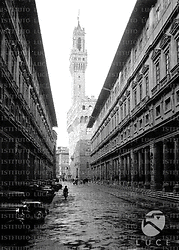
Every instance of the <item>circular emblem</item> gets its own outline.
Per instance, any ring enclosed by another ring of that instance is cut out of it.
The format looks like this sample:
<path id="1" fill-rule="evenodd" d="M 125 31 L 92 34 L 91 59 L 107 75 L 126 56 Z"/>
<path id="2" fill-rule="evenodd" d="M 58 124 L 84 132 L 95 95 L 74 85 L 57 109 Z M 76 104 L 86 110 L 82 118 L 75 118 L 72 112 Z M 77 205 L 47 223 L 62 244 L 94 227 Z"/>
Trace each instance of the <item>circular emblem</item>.
<path id="1" fill-rule="evenodd" d="M 141 226 L 143 233 L 147 236 L 155 236 L 159 234 L 163 229 L 165 225 L 165 217 L 161 211 L 157 210 L 153 210 L 146 214 L 145 218 L 142 220 L 142 224 Z"/>

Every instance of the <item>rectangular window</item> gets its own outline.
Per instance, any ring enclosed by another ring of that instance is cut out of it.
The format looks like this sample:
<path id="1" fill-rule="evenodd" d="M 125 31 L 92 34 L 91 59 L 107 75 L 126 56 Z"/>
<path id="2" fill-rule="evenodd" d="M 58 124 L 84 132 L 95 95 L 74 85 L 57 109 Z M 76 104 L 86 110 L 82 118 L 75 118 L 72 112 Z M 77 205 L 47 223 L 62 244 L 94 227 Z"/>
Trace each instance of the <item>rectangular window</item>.
<path id="1" fill-rule="evenodd" d="M 124 102 L 124 117 L 126 117 L 126 102 Z"/>
<path id="2" fill-rule="evenodd" d="M 142 37 L 139 42 L 139 48 L 141 51 L 142 47 Z"/>
<path id="3" fill-rule="evenodd" d="M 0 100 L 4 99 L 3 98 L 2 86 L 1 88 L 0 86 Z"/>
<path id="4" fill-rule="evenodd" d="M 21 90 L 21 86 L 22 88 L 21 84 L 22 86 L 22 74 L 20 69 L 19 72 L 19 83 L 18 81 L 20 92 Z"/>
<path id="5" fill-rule="evenodd" d="M 128 128 L 127 132 L 128 130 L 128 137 L 130 137 L 130 128 Z"/>
<path id="6" fill-rule="evenodd" d="M 142 125 L 143 121 L 144 120 L 140 119 L 139 124 L 140 128 L 142 128 Z"/>
<path id="7" fill-rule="evenodd" d="M 168 50 L 165 54 L 165 62 L 166 74 L 169 74 L 170 66 L 170 61 L 169 52 Z"/>
<path id="8" fill-rule="evenodd" d="M 136 107 L 137 103 L 137 89 L 134 89 L 134 93 L 133 91 L 134 95 L 134 104 Z"/>
<path id="9" fill-rule="evenodd" d="M 160 116 L 160 105 L 156 107 L 156 116 Z"/>
<path id="10" fill-rule="evenodd" d="M 119 122 L 119 111 L 117 111 L 117 126 Z"/>
<path id="11" fill-rule="evenodd" d="M 134 62 L 136 60 L 137 56 L 137 47 L 134 51 Z"/>
<path id="12" fill-rule="evenodd" d="M 140 102 L 142 99 L 142 83 L 140 83 L 139 86 L 139 92 Z"/>
<path id="13" fill-rule="evenodd" d="M 149 94 L 149 78 L 147 74 L 145 78 L 146 92 L 146 96 L 150 95 Z"/>
<path id="14" fill-rule="evenodd" d="M 149 121 L 149 114 L 146 114 L 145 119 L 146 125 Z"/>
<path id="15" fill-rule="evenodd" d="M 179 64 L 179 38 L 177 41 L 177 61 Z"/>
<path id="16" fill-rule="evenodd" d="M 128 98 L 128 114 L 130 114 L 130 98 Z"/>
<path id="17" fill-rule="evenodd" d="M 15 70 L 16 64 L 15 65 L 16 61 L 15 63 L 15 58 L 12 54 L 12 56 L 11 59 L 12 57 L 11 64 L 11 72 L 14 79 L 15 79 L 15 72 L 16 74 Z"/>
<path id="18" fill-rule="evenodd" d="M 138 131 L 137 130 L 137 123 L 135 123 L 134 126 L 134 132 Z"/>
<path id="19" fill-rule="evenodd" d="M 156 10 L 156 20 L 159 21 L 160 19 L 160 6 L 158 6 Z"/>
<path id="20" fill-rule="evenodd" d="M 123 105 L 121 105 L 121 120 L 123 120 Z"/>
<path id="21" fill-rule="evenodd" d="M 179 89 L 176 93 L 176 102 L 179 103 Z"/>
<path id="22" fill-rule="evenodd" d="M 5 62 L 8 66 L 9 54 L 9 50 L 8 43 L 6 40 L 5 47 Z"/>
<path id="23" fill-rule="evenodd" d="M 165 111 L 169 110 L 171 108 L 171 104 L 170 97 L 166 99 L 165 102 Z"/>
<path id="24" fill-rule="evenodd" d="M 159 84 L 160 78 L 160 69 L 159 62 L 157 62 L 156 65 L 156 84 Z"/>

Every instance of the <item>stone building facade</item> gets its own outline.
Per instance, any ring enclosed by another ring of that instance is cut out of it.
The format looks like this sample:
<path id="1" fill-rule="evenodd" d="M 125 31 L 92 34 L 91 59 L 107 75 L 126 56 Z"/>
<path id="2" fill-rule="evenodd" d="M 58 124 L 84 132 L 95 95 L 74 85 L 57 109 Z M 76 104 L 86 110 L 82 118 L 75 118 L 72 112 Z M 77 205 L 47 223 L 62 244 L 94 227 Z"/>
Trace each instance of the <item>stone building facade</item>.
<path id="1" fill-rule="evenodd" d="M 177 0 L 160 0 L 142 1 L 138 0 L 134 8 L 120 42 L 108 74 L 100 94 L 88 125 L 89 128 L 93 127 L 91 162 L 91 175 L 94 180 L 99 180 L 103 182 L 115 182 L 124 185 L 134 186 L 169 191 L 175 191 L 179 181 L 179 134 L 178 130 L 179 120 L 179 5 Z"/>
<path id="2" fill-rule="evenodd" d="M 0 11 L 1 15 L 0 22 L 0 178 L 1 184 L 9 186 L 12 184 L 19 185 L 24 182 L 30 181 L 34 179 L 50 179 L 55 178 L 55 168 L 56 134 L 52 127 L 57 127 L 57 122 L 48 74 L 40 29 L 38 19 L 36 5 L 34 0 L 29 1 L 11 0 L 2 0 L 0 3 Z"/>
<path id="3" fill-rule="evenodd" d="M 73 37 L 73 46 L 70 57 L 70 70 L 72 77 L 72 106 L 69 111 L 67 115 L 67 129 L 69 136 L 69 161 L 71 173 L 73 179 L 82 179 L 87 178 L 87 171 L 89 164 L 89 155 L 90 145 L 89 141 L 91 137 L 91 129 L 86 128 L 90 116 L 96 102 L 95 98 L 93 97 L 90 98 L 85 95 L 85 72 L 87 65 L 87 52 L 85 48 L 85 29 L 81 27 L 78 19 L 78 26 L 74 28 Z M 86 149 L 84 153 L 84 148 Z"/>
<path id="4" fill-rule="evenodd" d="M 56 177 L 59 179 L 63 180 L 67 180 L 71 179 L 71 174 L 69 164 L 69 149 L 67 147 L 63 147 L 61 146 L 57 148 L 56 153 Z"/>

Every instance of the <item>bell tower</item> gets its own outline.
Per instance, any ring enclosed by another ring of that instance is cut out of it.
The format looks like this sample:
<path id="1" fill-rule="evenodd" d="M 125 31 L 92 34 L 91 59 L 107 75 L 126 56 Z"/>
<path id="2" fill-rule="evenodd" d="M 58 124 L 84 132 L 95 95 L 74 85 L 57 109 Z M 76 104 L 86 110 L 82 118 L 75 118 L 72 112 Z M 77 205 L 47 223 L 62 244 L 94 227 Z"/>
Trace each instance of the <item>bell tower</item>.
<path id="1" fill-rule="evenodd" d="M 86 97 L 85 96 L 85 72 L 87 65 L 87 52 L 85 49 L 85 32 L 84 28 L 81 28 L 79 20 L 79 15 L 78 18 L 78 26 L 74 28 L 73 37 L 73 47 L 71 51 L 70 60 L 70 70 L 72 77 L 72 102 L 74 103 L 81 100 Z"/>
<path id="2" fill-rule="evenodd" d="M 77 179 L 82 180 L 87 178 L 89 169 L 88 166 L 90 161 L 90 157 L 88 153 L 85 153 L 90 151 L 90 145 L 91 131 L 87 130 L 87 125 L 88 121 L 97 100 L 92 96 L 90 99 L 85 93 L 85 72 L 87 65 L 87 52 L 85 48 L 85 32 L 84 28 L 81 28 L 78 15 L 78 20 L 77 27 L 74 28 L 73 35 L 73 45 L 70 56 L 70 70 L 72 78 L 72 88 L 71 86 L 72 94 L 72 104 L 67 114 L 67 130 L 69 137 L 69 162 L 71 174 L 73 179 Z"/>

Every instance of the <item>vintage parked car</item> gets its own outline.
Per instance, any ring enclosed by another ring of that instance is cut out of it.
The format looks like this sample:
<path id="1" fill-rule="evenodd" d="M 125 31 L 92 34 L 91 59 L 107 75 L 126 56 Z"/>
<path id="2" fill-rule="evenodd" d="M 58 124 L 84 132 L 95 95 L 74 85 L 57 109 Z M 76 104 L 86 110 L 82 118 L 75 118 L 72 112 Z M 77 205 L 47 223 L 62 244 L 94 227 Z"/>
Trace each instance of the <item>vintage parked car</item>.
<path id="1" fill-rule="evenodd" d="M 28 208 L 26 204 L 3 203 L 2 203 L 0 203 L 0 241 L 3 240 L 14 240 L 15 238 L 12 236 L 15 235 L 16 237 L 16 240 L 23 238 L 18 238 L 20 235 L 23 236 L 27 234 L 31 228 L 30 224 L 27 224 L 25 220 L 25 213 L 29 213 Z"/>
<path id="2" fill-rule="evenodd" d="M 49 214 L 49 210 L 48 209 L 42 202 L 38 201 L 28 200 L 26 200 L 21 203 L 26 206 L 27 206 L 28 209 L 25 214 L 25 219 L 28 221 L 37 223 L 39 222 L 43 222 L 47 214 Z"/>
<path id="3" fill-rule="evenodd" d="M 26 198 L 25 193 L 21 191 L 20 191 L 4 190 L 1 186 L 0 191 L 0 201 L 3 202 L 19 202 L 24 199 Z"/>
<path id="4" fill-rule="evenodd" d="M 17 192 L 23 192 L 24 194 L 24 199 L 30 199 L 43 202 L 46 203 L 51 203 L 55 195 L 55 193 L 53 189 L 48 188 L 43 188 L 43 187 L 36 184 L 29 184 L 27 185 L 15 186 L 11 186 L 10 189 Z"/>
<path id="5" fill-rule="evenodd" d="M 47 186 L 56 192 L 58 192 L 60 188 L 61 190 L 62 188 L 62 184 L 59 183 L 59 179 L 58 182 L 55 178 L 54 180 L 44 180 L 40 182 L 40 186 L 44 187 L 48 187 Z M 37 184 L 39 184 L 38 182 Z"/>
<path id="6" fill-rule="evenodd" d="M 38 222 L 42 221 L 46 218 L 45 217 L 49 212 L 48 208 L 47 207 L 47 203 L 46 205 L 39 201 L 37 196 L 37 200 L 31 199 L 26 199 L 30 197 L 27 192 L 27 190 L 23 190 L 26 192 L 19 191 L 3 190 L 1 187 L 0 196 L 1 208 L 2 208 L 6 207 L 7 209 L 14 208 L 20 209 L 21 213 L 21 214 L 25 214 L 25 218 L 24 219 L 29 222 L 29 221 Z M 42 190 L 42 193 L 47 193 L 47 190 Z M 49 196 L 51 197 L 52 195 L 49 190 Z M 32 198 L 35 198 L 35 194 L 34 193 Z M 44 199 L 49 197 L 48 196 L 44 196 L 45 198 Z"/>
<path id="7" fill-rule="evenodd" d="M 54 192 L 58 192 L 61 188 L 62 190 L 62 184 L 61 184 L 57 182 L 52 182 L 51 187 L 56 191 Z"/>

